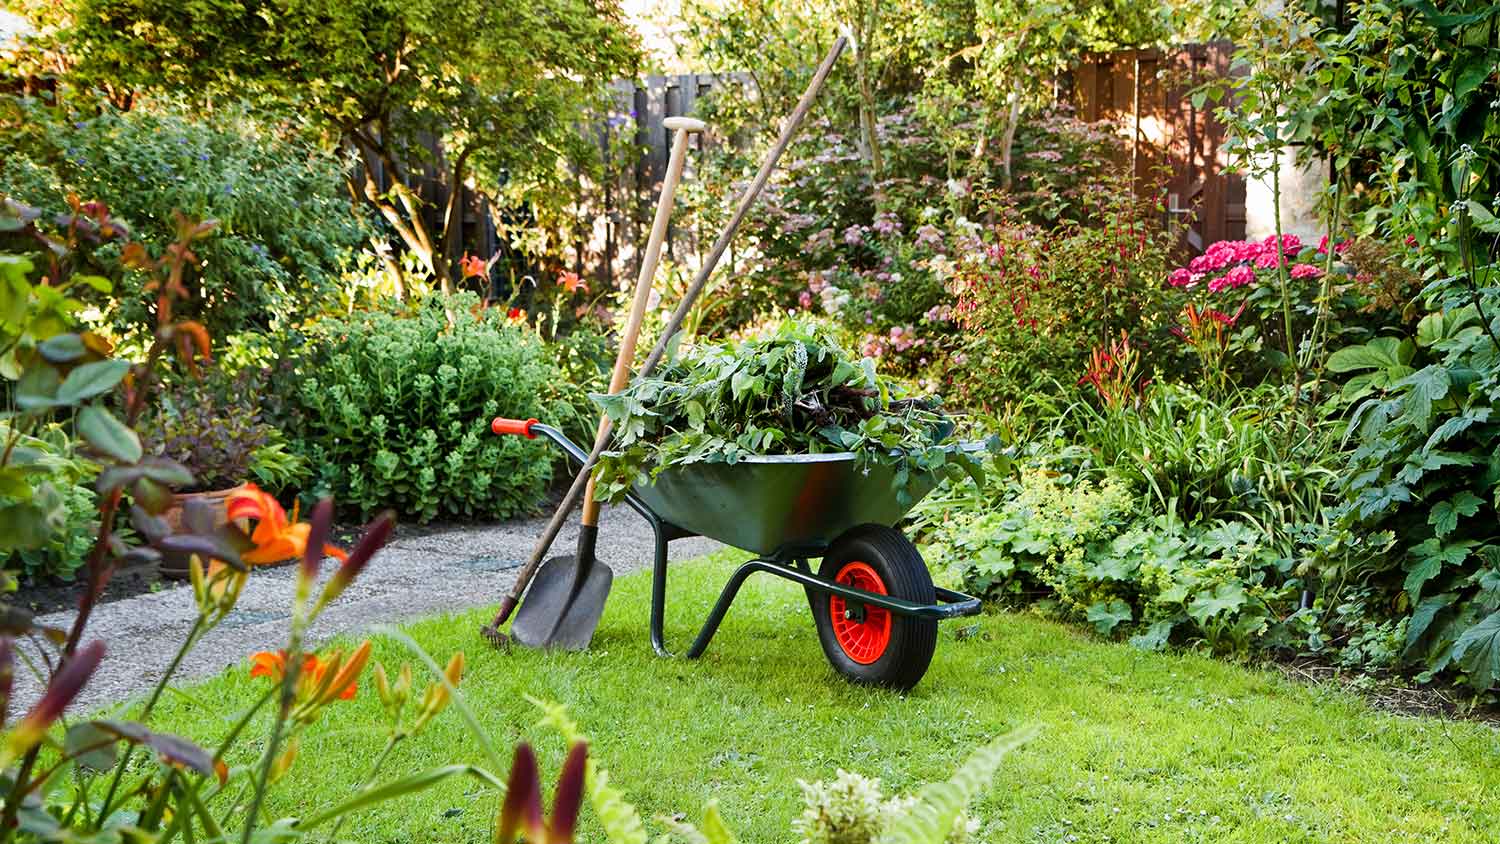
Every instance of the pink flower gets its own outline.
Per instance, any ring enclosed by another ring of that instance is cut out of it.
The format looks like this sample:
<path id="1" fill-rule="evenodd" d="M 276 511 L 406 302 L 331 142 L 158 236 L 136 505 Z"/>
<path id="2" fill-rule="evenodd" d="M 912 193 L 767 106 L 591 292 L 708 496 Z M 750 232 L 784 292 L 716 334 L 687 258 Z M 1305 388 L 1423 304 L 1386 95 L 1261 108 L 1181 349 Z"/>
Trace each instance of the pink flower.
<path id="1" fill-rule="evenodd" d="M 877 216 L 872 225 L 873 229 L 878 233 L 882 235 L 890 235 L 900 231 L 902 227 L 901 223 L 898 217 L 894 214 L 887 212 Z"/>
<path id="2" fill-rule="evenodd" d="M 812 295 L 809 291 L 804 290 L 800 293 L 798 301 L 801 308 L 805 310 L 810 309 L 813 300 Z"/>
<path id="3" fill-rule="evenodd" d="M 1255 271 L 1248 266 L 1242 265 L 1233 268 L 1223 276 L 1210 282 L 1207 288 L 1212 292 L 1220 292 L 1226 289 L 1243 287 L 1253 283 L 1255 279 Z"/>
<path id="4" fill-rule="evenodd" d="M 1212 271 L 1220 268 L 1212 266 L 1212 259 L 1206 254 L 1194 257 L 1189 263 L 1188 268 L 1191 272 L 1198 273 L 1202 273 Z"/>
<path id="5" fill-rule="evenodd" d="M 1288 256 L 1294 256 L 1301 250 L 1302 245 L 1299 237 L 1293 234 L 1283 234 L 1281 240 L 1282 252 Z M 1261 244 L 1264 250 L 1274 252 L 1276 247 L 1276 235 L 1270 235 Z"/>
<path id="6" fill-rule="evenodd" d="M 1296 279 L 1300 279 L 1317 278 L 1322 274 L 1322 270 L 1311 264 L 1305 264 L 1299 263 L 1292 267 L 1290 273 L 1291 278 Z"/>
<path id="7" fill-rule="evenodd" d="M 853 225 L 844 230 L 843 235 L 843 239 L 845 243 L 851 246 L 857 246 L 863 243 L 863 227 L 857 225 Z"/>
<path id="8" fill-rule="evenodd" d="M 1240 242 L 1220 241 L 1209 246 L 1204 255 L 1206 268 L 1215 271 L 1223 269 L 1233 263 L 1243 260 L 1240 256 L 1241 246 Z"/>
<path id="9" fill-rule="evenodd" d="M 1235 242 L 1236 259 L 1240 261 L 1252 261 L 1258 257 L 1264 251 L 1264 247 L 1259 243 L 1247 240 Z"/>
<path id="10" fill-rule="evenodd" d="M 1284 263 L 1284 258 L 1272 248 L 1268 248 L 1259 255 L 1254 261 L 1255 266 L 1262 269 L 1270 269 L 1276 267 L 1279 261 Z"/>
<path id="11" fill-rule="evenodd" d="M 1172 271 L 1168 279 L 1169 284 L 1174 287 L 1188 287 L 1192 282 L 1194 274 L 1189 268 L 1179 268 Z"/>
<path id="12" fill-rule="evenodd" d="M 1335 254 L 1341 254 L 1347 250 L 1353 242 L 1349 239 L 1344 239 L 1333 246 Z M 1329 241 L 1329 237 L 1326 233 L 1321 238 L 1316 251 L 1319 254 L 1327 254 Z"/>

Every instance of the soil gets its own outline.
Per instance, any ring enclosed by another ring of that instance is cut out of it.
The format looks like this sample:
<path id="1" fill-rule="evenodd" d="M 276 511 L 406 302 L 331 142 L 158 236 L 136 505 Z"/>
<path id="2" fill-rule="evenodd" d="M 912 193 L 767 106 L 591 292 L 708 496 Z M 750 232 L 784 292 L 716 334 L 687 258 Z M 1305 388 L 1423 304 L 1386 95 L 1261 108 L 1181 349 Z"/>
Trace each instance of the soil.
<path id="1" fill-rule="evenodd" d="M 1477 694 L 1470 688 L 1440 683 L 1418 685 L 1411 677 L 1398 675 L 1374 675 L 1353 671 L 1305 657 L 1283 661 L 1271 661 L 1268 665 L 1294 681 L 1315 685 L 1331 685 L 1358 695 L 1374 708 L 1406 716 L 1465 720 L 1482 723 L 1500 730 L 1500 702 L 1491 694 Z"/>
<path id="2" fill-rule="evenodd" d="M 75 609 L 84 590 L 86 581 L 81 571 L 73 582 L 53 581 L 23 584 L 13 596 L 14 603 L 38 615 Z M 100 603 L 115 601 L 150 592 L 173 588 L 184 584 L 163 578 L 158 574 L 155 564 L 143 564 L 118 569 L 106 587 Z"/>

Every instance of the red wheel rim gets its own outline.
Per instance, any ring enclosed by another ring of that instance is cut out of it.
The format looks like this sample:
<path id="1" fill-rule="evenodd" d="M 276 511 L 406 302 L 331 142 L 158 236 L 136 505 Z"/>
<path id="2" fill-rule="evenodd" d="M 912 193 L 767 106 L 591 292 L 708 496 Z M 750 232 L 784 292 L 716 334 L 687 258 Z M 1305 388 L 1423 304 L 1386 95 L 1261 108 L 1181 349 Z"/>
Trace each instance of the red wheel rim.
<path id="1" fill-rule="evenodd" d="M 833 594 L 829 599 L 829 610 L 834 636 L 843 652 L 853 661 L 862 665 L 873 664 L 884 655 L 891 639 L 891 613 L 886 609 L 865 605 L 863 621 L 848 617 L 849 608 L 844 598 Z M 880 595 L 888 595 L 884 582 L 874 568 L 864 562 L 852 561 L 842 567 L 834 578 L 838 583 Z"/>

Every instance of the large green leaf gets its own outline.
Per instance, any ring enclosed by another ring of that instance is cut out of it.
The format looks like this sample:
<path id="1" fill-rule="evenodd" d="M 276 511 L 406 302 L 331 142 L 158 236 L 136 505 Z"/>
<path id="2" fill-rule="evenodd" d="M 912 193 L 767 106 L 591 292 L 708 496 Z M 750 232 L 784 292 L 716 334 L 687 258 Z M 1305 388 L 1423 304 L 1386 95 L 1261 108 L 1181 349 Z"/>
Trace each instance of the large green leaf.
<path id="1" fill-rule="evenodd" d="M 1342 348 L 1331 354 L 1327 362 L 1327 368 L 1334 373 L 1344 373 L 1370 369 L 1391 369 L 1409 364 L 1415 354 L 1415 348 L 1411 341 L 1392 337 L 1379 337 L 1364 344 Z"/>
<path id="2" fill-rule="evenodd" d="M 1099 601 L 1089 607 L 1086 614 L 1087 619 L 1101 635 L 1109 635 L 1119 624 L 1131 621 L 1133 617 L 1131 607 L 1124 601 L 1117 599 L 1106 602 Z"/>
<path id="3" fill-rule="evenodd" d="M 143 455 L 142 447 L 137 433 L 118 420 L 108 411 L 96 405 L 90 405 L 83 408 L 77 416 L 77 431 L 92 447 L 122 463 L 130 464 L 139 461 Z"/>
<path id="4" fill-rule="evenodd" d="M 1403 587 L 1413 601 L 1419 600 L 1425 583 L 1438 575 L 1445 566 L 1459 566 L 1466 560 L 1472 547 L 1478 543 L 1470 540 L 1445 544 L 1434 538 L 1423 541 L 1411 550 L 1411 563 L 1408 568 L 1408 574 Z"/>
<path id="5" fill-rule="evenodd" d="M 1419 603 L 1408 621 L 1405 648 L 1409 652 L 1422 638 L 1438 613 L 1452 605 L 1457 598 L 1457 594 L 1451 592 L 1427 597 Z"/>
<path id="6" fill-rule="evenodd" d="M 1440 538 L 1445 537 L 1456 529 L 1459 519 L 1475 515 L 1483 502 L 1481 498 L 1466 490 L 1462 490 L 1449 499 L 1438 503 L 1429 511 L 1428 523 L 1433 526 L 1436 534 Z"/>
<path id="7" fill-rule="evenodd" d="M 1200 592 L 1188 606 L 1188 614 L 1201 625 L 1221 614 L 1235 611 L 1247 601 L 1242 583 L 1221 583 L 1211 592 Z"/>
<path id="8" fill-rule="evenodd" d="M 1455 659 L 1470 676 L 1470 683 L 1477 688 L 1486 689 L 1495 686 L 1500 677 L 1500 611 L 1496 611 L 1464 632 L 1454 644 L 1453 654 Z"/>
<path id="9" fill-rule="evenodd" d="M 1447 396 L 1450 386 L 1450 379 L 1446 369 L 1437 365 L 1430 365 L 1399 382 L 1399 386 L 1408 387 L 1407 391 L 1402 400 L 1402 417 L 1406 422 L 1424 433 L 1428 431 L 1431 423 L 1433 403 L 1441 400 Z"/>
<path id="10" fill-rule="evenodd" d="M 125 376 L 131 365 L 128 361 L 113 359 L 84 364 L 73 369 L 58 388 L 55 401 L 62 404 L 74 404 L 103 394 L 113 389 Z"/>

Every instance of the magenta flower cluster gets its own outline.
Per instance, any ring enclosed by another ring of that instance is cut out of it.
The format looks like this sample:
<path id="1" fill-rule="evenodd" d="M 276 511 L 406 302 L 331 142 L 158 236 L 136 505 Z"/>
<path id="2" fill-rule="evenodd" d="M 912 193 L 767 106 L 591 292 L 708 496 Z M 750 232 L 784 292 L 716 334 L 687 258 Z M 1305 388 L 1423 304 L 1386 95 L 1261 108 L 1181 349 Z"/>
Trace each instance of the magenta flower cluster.
<path id="1" fill-rule="evenodd" d="M 1285 234 L 1279 239 L 1273 235 L 1262 240 L 1220 241 L 1210 245 L 1204 253 L 1192 259 L 1187 266 L 1172 270 L 1167 282 L 1174 287 L 1193 288 L 1205 283 L 1208 291 L 1215 293 L 1244 287 L 1256 283 L 1258 270 L 1271 270 L 1295 260 L 1304 250 L 1304 245 L 1297 235 Z M 1317 278 L 1323 271 L 1311 263 L 1294 263 L 1290 268 L 1290 276 L 1295 279 Z M 1328 240 L 1325 236 L 1316 251 L 1326 253 Z M 1348 245 L 1347 241 L 1334 246 L 1336 252 L 1342 252 Z"/>

